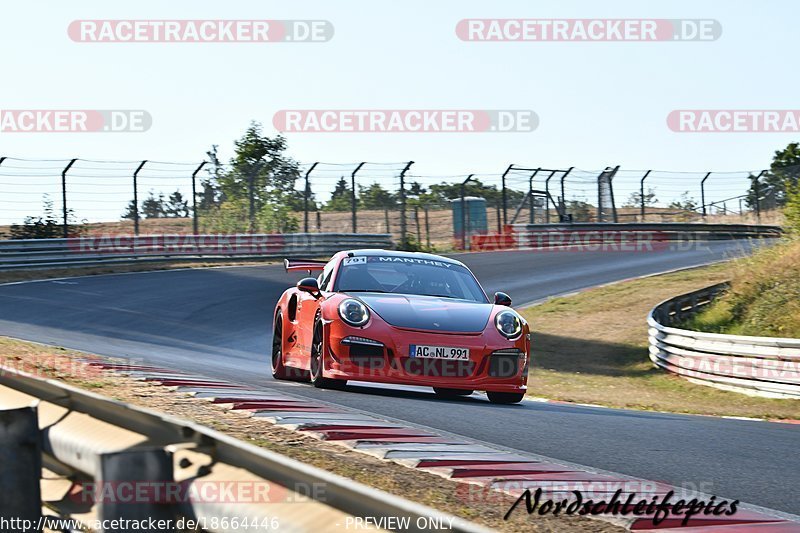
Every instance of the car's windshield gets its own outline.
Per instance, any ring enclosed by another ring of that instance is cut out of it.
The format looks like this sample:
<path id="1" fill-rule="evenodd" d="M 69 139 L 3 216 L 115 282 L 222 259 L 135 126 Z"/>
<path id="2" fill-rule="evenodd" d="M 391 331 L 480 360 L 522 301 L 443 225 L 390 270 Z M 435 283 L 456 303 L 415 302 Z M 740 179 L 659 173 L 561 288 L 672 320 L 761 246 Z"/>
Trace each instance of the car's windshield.
<path id="1" fill-rule="evenodd" d="M 462 299 L 484 303 L 488 301 L 474 276 L 463 266 L 449 262 L 427 259 L 397 256 L 359 256 L 344 258 L 333 290 L 344 292 L 380 292 L 423 295 Z"/>

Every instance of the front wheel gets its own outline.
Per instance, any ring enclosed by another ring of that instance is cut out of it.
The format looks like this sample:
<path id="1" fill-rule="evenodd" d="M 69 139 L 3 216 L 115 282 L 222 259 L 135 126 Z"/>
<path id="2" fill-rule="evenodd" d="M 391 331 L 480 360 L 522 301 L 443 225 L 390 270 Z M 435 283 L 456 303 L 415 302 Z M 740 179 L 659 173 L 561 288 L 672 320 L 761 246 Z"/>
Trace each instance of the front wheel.
<path id="1" fill-rule="evenodd" d="M 488 398 L 491 403 L 500 404 L 512 404 L 519 403 L 525 397 L 525 392 L 519 393 L 497 392 L 487 391 Z"/>
<path id="2" fill-rule="evenodd" d="M 310 368 L 311 383 L 314 387 L 321 388 L 341 389 L 346 385 L 347 381 L 327 378 L 324 377 L 323 368 L 324 363 L 323 360 L 324 348 L 322 324 L 320 320 L 315 323 L 311 349 Z"/>

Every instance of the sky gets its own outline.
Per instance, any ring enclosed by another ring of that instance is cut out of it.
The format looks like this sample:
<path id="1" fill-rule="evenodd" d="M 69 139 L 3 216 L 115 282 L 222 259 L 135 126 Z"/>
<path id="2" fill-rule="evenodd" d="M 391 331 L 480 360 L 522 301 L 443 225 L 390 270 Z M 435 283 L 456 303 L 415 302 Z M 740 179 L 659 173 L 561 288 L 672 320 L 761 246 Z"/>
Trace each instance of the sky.
<path id="1" fill-rule="evenodd" d="M 526 167 L 577 168 L 574 196 L 591 199 L 591 171 L 620 164 L 618 199 L 634 189 L 644 169 L 676 172 L 652 177 L 664 201 L 687 189 L 697 197 L 697 184 L 706 171 L 729 172 L 767 168 L 774 151 L 799 138 L 798 133 L 680 133 L 667 128 L 666 116 L 675 109 L 797 109 L 798 72 L 792 60 L 800 40 L 796 27 L 799 4 L 791 1 L 522 1 L 307 1 L 281 2 L 269 0 L 108 2 L 83 0 L 68 2 L 32 0 L 6 3 L 0 22 L 0 50 L 3 58 L 0 109 L 144 109 L 153 119 L 146 133 L 36 133 L 0 132 L 0 156 L 36 160 L 82 159 L 131 162 L 118 164 L 84 163 L 82 180 L 69 190 L 82 219 L 116 219 L 127 198 L 126 179 L 140 160 L 187 163 L 182 166 L 153 166 L 153 188 L 186 190 L 187 182 L 163 185 L 154 176 L 189 175 L 213 143 L 219 145 L 223 159 L 232 156 L 233 144 L 252 120 L 262 122 L 267 135 L 277 134 L 271 122 L 277 111 L 291 109 L 532 109 L 540 119 L 535 131 L 504 133 L 288 133 L 289 154 L 302 163 L 321 161 L 345 166 L 319 166 L 318 196 L 324 196 L 337 176 L 350 173 L 347 165 L 363 161 L 398 164 L 374 168 L 374 179 L 386 179 L 406 161 L 415 160 L 411 176 L 426 183 L 479 173 L 491 181 L 511 163 Z M 74 43 L 66 33 L 70 22 L 81 19 L 309 19 L 330 21 L 336 33 L 327 43 Z M 707 42 L 465 42 L 456 37 L 455 25 L 464 18 L 583 18 L 716 19 L 723 29 L 719 39 Z M 41 192 L 57 195 L 61 162 L 7 162 L 0 166 L 0 224 L 39 209 Z M 714 200 L 743 193 L 747 172 L 713 175 L 708 192 Z M 106 204 L 89 198 L 92 191 L 108 191 Z"/>

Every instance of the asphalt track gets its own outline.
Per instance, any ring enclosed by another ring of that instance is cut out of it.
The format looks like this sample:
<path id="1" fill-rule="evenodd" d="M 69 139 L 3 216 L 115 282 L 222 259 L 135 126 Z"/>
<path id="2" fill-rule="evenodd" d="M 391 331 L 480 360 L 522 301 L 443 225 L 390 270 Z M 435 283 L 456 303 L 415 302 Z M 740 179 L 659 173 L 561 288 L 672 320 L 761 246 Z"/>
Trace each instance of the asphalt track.
<path id="1" fill-rule="evenodd" d="M 430 427 L 513 449 L 685 487 L 800 515 L 800 464 L 795 457 L 800 446 L 800 427 L 783 424 L 529 402 L 514 406 L 493 406 L 478 394 L 457 402 L 437 399 L 429 390 L 351 385 L 344 391 L 317 390 L 307 385 L 273 381 L 269 375 L 271 312 L 278 297 L 299 276 L 286 274 L 280 265 L 255 266 L 97 276 L 0 286 L 0 334 L 112 356 L 125 357 L 171 368 L 271 388 Z M 708 263 L 747 252 L 747 243 L 720 241 L 677 250 L 650 252 L 576 252 L 568 251 L 479 253 L 458 255 L 475 273 L 488 293 L 503 289 L 519 304 L 623 279 Z"/>

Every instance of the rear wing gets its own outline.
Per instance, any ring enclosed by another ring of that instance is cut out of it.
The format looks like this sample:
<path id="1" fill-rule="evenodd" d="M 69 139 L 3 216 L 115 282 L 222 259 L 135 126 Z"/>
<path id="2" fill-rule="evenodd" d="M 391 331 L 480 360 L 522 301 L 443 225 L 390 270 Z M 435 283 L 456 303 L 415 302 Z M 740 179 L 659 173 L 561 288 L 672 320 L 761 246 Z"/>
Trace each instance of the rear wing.
<path id="1" fill-rule="evenodd" d="M 302 271 L 304 270 L 309 272 L 314 271 L 322 271 L 328 262 L 323 260 L 301 259 L 284 259 L 284 267 L 287 272 L 296 271 Z"/>

